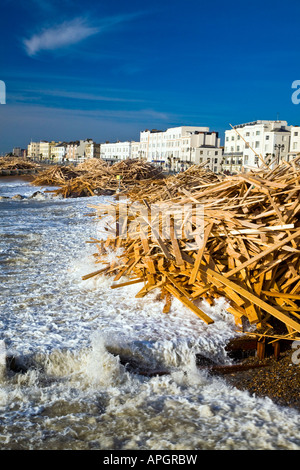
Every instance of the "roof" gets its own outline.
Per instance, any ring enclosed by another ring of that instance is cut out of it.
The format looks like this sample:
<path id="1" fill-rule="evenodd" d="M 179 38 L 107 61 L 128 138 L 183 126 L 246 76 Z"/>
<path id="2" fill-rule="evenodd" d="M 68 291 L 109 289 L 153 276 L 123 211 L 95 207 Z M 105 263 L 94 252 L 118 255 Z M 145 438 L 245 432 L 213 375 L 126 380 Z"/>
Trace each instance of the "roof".
<path id="1" fill-rule="evenodd" d="M 271 132 L 285 132 L 289 133 L 290 131 L 290 130 L 283 128 L 275 128 L 270 131 Z"/>

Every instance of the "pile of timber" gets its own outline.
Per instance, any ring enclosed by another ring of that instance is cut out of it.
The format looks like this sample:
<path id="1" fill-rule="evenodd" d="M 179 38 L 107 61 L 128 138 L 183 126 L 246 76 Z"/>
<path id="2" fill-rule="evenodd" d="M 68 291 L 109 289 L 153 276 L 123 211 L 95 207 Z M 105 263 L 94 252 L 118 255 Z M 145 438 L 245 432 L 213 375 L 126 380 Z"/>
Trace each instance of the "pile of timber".
<path id="1" fill-rule="evenodd" d="M 109 166 L 107 162 L 102 159 L 96 158 L 89 158 L 83 162 L 78 165 L 77 165 L 76 169 L 79 171 L 91 173 L 95 173 L 100 170 L 103 171 L 104 168 L 108 168 Z"/>
<path id="2" fill-rule="evenodd" d="M 33 162 L 29 159 L 21 157 L 0 157 L 0 170 L 28 170 L 37 168 L 39 166 L 38 164 Z"/>
<path id="3" fill-rule="evenodd" d="M 110 166 L 107 163 L 97 159 L 90 159 L 75 168 L 61 167 L 48 171 L 40 175 L 31 183 L 35 185 L 50 185 L 51 183 L 60 188 L 53 191 L 56 195 L 60 195 L 65 198 L 91 196 L 105 194 L 113 194 L 126 191 L 138 184 L 157 178 L 161 177 L 161 171 L 156 167 L 150 163 L 139 160 L 128 159 L 114 164 Z"/>
<path id="4" fill-rule="evenodd" d="M 210 170 L 205 168 L 206 163 L 199 165 L 193 165 L 183 172 L 178 173 L 175 175 L 169 176 L 162 180 L 156 179 L 151 182 L 149 187 L 148 183 L 144 185 L 140 184 L 130 189 L 127 193 L 128 197 L 136 201 L 142 201 L 144 198 L 149 203 L 168 200 L 175 197 L 186 194 L 186 191 L 193 191 L 204 187 L 208 184 L 215 183 L 223 180 L 224 176 L 215 174 Z"/>
<path id="5" fill-rule="evenodd" d="M 144 195 L 144 207 L 146 212 L 141 211 L 137 224 L 137 214 L 131 211 L 133 200 L 127 207 L 127 217 L 124 218 L 124 209 L 120 208 L 120 201 L 115 201 L 113 205 L 91 205 L 96 221 L 114 213 L 116 214 L 116 228 L 110 223 L 105 226 L 106 236 L 97 240 L 89 240 L 96 245 L 95 262 L 101 264 L 100 269 L 82 277 L 86 279 L 102 274 L 112 277 L 112 289 L 137 283 L 143 284 L 135 297 L 142 298 L 155 289 L 159 289 L 161 298 L 164 302 L 163 312 L 169 313 L 173 297 L 178 299 L 204 322 L 210 324 L 214 322 L 201 308 L 201 301 L 205 300 L 212 305 L 217 297 L 225 297 L 229 304 L 228 310 L 234 317 L 236 323 L 241 331 L 259 334 L 259 338 L 271 337 L 275 341 L 300 339 L 300 171 L 299 158 L 291 163 L 284 162 L 273 169 L 265 167 L 259 171 L 224 177 L 221 181 L 213 181 L 192 189 L 184 190 L 182 194 L 164 201 L 156 200 L 156 210 L 152 211 L 147 199 L 146 189 Z M 203 225 L 200 230 L 197 219 L 199 206 L 204 208 Z M 180 217 L 187 205 L 190 209 L 189 216 Z M 170 221 L 169 230 L 166 234 L 164 217 Z M 115 251 L 115 261 L 111 261 L 111 251 Z M 120 247 L 122 254 L 116 255 Z"/>
<path id="6" fill-rule="evenodd" d="M 66 166 L 56 165 L 46 169 L 38 174 L 36 178 L 31 182 L 32 185 L 37 186 L 60 186 L 66 184 L 66 182 L 77 177 L 79 173 L 77 172 L 75 167 L 71 166 Z"/>

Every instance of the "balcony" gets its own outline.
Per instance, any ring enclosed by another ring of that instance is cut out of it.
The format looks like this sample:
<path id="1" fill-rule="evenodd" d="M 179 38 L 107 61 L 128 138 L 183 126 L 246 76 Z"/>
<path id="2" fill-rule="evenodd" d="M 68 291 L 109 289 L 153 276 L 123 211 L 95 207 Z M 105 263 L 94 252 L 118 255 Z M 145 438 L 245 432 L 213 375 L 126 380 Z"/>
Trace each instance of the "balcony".
<path id="1" fill-rule="evenodd" d="M 224 152 L 223 156 L 226 157 L 239 157 L 243 156 L 243 152 Z"/>

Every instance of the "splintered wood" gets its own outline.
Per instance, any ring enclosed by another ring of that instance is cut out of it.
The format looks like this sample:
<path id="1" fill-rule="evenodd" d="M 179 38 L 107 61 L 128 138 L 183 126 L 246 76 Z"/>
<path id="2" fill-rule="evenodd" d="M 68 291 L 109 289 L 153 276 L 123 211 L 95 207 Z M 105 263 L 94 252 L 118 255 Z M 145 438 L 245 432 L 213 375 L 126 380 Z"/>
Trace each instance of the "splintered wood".
<path id="1" fill-rule="evenodd" d="M 54 194 L 63 196 L 64 198 L 73 197 L 85 197 L 103 194 L 112 194 L 127 191 L 134 187 L 137 183 L 142 184 L 142 180 L 147 184 L 150 179 L 160 178 L 161 172 L 152 164 L 144 161 L 129 159 L 118 162 L 110 166 L 104 160 L 93 158 L 85 161 L 77 166 L 56 166 L 47 170 L 34 179 L 32 184 L 37 186 L 46 185 L 59 186 L 59 188 L 52 191 Z"/>
<path id="2" fill-rule="evenodd" d="M 38 168 L 38 164 L 33 162 L 29 159 L 22 157 L 0 157 L 0 170 L 12 170 L 17 169 L 21 170 L 32 169 Z"/>
<path id="3" fill-rule="evenodd" d="M 174 178 L 175 192 L 170 181 L 160 185 L 156 196 L 149 184 L 149 194 L 144 186 L 143 204 L 135 208 L 134 194 L 128 202 L 123 201 L 127 208 L 126 217 L 120 201 L 115 201 L 112 206 L 94 206 L 96 220 L 115 214 L 115 223 L 105 225 L 106 235 L 103 239 L 91 240 L 97 247 L 95 262 L 107 265 L 87 277 L 101 273 L 112 277 L 112 289 L 136 283 L 143 284 L 135 297 L 142 298 L 155 289 L 159 289 L 164 304 L 162 312 L 169 313 L 173 296 L 209 325 L 214 322 L 199 306 L 199 300 L 206 300 L 211 306 L 217 297 L 225 297 L 229 304 L 228 311 L 234 316 L 236 323 L 242 331 L 255 329 L 260 336 L 278 339 L 300 339 L 300 170 L 297 159 L 290 163 L 285 162 L 271 170 L 267 169 L 220 178 L 213 178 L 179 188 Z M 197 219 L 200 206 L 203 210 L 202 224 L 200 228 Z M 106 254 L 116 251 L 115 261 L 110 263 Z M 167 218 L 170 222 L 167 231 L 163 223 Z M 185 175 L 180 175 L 183 182 L 188 180 Z M 121 255 L 116 253 L 121 248 Z"/>

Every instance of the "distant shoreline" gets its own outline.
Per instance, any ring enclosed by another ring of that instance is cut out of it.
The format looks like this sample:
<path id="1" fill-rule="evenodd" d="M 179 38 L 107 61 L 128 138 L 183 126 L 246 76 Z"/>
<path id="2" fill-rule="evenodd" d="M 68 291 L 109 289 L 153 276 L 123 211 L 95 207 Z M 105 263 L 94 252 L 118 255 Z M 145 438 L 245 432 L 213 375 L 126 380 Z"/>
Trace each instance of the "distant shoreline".
<path id="1" fill-rule="evenodd" d="M 33 180 L 35 176 L 34 174 L 21 174 L 19 175 L 12 175 L 6 176 L 8 175 L 2 176 L 1 175 L 0 182 L 1 185 L 1 182 L 5 182 L 22 181 L 29 181 L 29 182 Z"/>
<path id="2" fill-rule="evenodd" d="M 12 177 L 31 176 L 35 176 L 38 172 L 39 171 L 35 169 L 25 170 L 19 169 L 15 170 L 12 170 L 0 169 L 0 179 L 8 177 Z"/>

